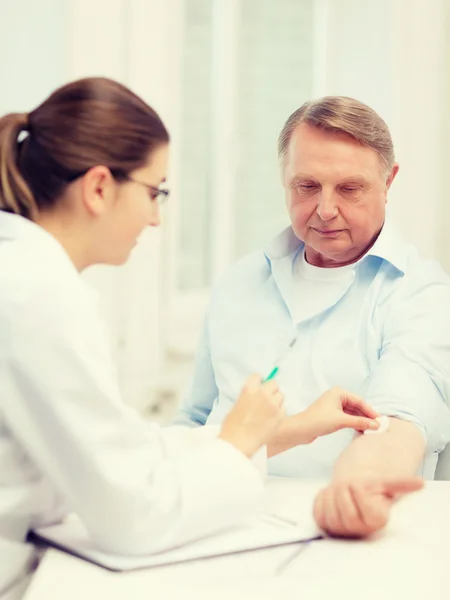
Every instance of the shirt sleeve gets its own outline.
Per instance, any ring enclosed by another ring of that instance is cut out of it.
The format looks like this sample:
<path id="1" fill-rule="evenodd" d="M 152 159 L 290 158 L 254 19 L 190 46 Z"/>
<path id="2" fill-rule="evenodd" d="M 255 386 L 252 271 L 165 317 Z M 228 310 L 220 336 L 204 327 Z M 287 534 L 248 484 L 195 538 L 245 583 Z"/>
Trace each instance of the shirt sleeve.
<path id="1" fill-rule="evenodd" d="M 254 514 L 261 500 L 263 485 L 257 470 L 245 456 L 225 441 L 209 436 L 188 439 L 182 434 L 150 424 L 121 401 L 115 369 L 96 308 L 83 297 L 59 289 L 48 289 L 24 303 L 8 324 L 8 344 L 1 361 L 2 407 L 5 424 L 42 473 L 67 500 L 69 508 L 79 515 L 96 543 L 106 551 L 134 555 L 167 549 L 245 522 Z"/>
<path id="2" fill-rule="evenodd" d="M 208 317 L 206 317 L 202 332 L 198 346 L 194 363 L 193 374 L 188 385 L 187 390 L 183 397 L 179 411 L 173 420 L 173 424 L 178 425 L 183 425 L 192 427 L 204 425 L 213 407 L 215 401 L 219 394 L 215 378 L 211 357 L 209 338 Z"/>
<path id="3" fill-rule="evenodd" d="M 165 435 L 167 439 L 171 439 L 171 452 L 175 454 L 185 451 L 188 447 L 198 448 L 200 444 L 218 437 L 221 430 L 221 424 L 207 424 L 209 425 L 193 428 L 189 428 L 182 426 L 172 426 L 169 430 L 165 429 Z M 267 446 L 263 445 L 250 459 L 252 463 L 263 478 L 267 477 Z"/>
<path id="4" fill-rule="evenodd" d="M 359 392 L 380 413 L 412 422 L 420 429 L 426 439 L 428 452 L 440 452 L 450 440 L 450 413 L 449 408 L 450 386 L 450 286 L 446 280 L 440 279 L 423 285 L 412 285 L 406 282 L 398 299 L 391 305 L 384 321 L 382 346 L 378 361 Z"/>

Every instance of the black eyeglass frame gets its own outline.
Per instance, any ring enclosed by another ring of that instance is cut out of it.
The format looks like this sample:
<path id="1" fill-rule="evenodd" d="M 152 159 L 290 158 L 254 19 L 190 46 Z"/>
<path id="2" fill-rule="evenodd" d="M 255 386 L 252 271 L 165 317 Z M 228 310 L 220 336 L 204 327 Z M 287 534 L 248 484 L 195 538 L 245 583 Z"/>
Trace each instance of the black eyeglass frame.
<path id="1" fill-rule="evenodd" d="M 153 186 L 145 182 L 143 182 L 132 177 L 122 171 L 114 170 L 110 169 L 111 174 L 119 183 L 125 181 L 132 182 L 147 188 L 150 193 L 152 201 L 156 201 L 161 206 L 166 202 L 170 194 L 170 190 Z M 87 170 L 71 174 L 67 179 L 67 183 L 71 183 L 85 174 Z"/>

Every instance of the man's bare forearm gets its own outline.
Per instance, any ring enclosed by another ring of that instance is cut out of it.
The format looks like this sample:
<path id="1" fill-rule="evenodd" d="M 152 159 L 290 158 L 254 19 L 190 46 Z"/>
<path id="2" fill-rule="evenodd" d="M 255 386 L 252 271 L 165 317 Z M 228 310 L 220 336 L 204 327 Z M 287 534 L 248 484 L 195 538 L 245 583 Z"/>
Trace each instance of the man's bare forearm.
<path id="1" fill-rule="evenodd" d="M 421 433 L 414 424 L 395 418 L 390 418 L 389 430 L 384 433 L 369 435 L 358 435 L 349 447 L 345 449 L 336 462 L 334 473 L 334 480 L 346 480 L 358 477 L 381 477 L 386 478 L 409 477 L 416 474 L 424 457 L 425 447 L 425 442 Z"/>

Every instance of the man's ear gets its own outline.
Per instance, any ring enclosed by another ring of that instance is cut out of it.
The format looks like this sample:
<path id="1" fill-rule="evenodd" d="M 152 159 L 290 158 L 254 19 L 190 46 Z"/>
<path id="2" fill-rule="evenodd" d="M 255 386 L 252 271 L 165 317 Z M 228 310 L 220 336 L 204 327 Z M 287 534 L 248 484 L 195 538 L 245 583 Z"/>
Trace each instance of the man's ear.
<path id="1" fill-rule="evenodd" d="M 397 174 L 399 170 L 399 164 L 395 163 L 386 181 L 386 192 L 388 191 Z"/>
<path id="2" fill-rule="evenodd" d="M 82 184 L 83 200 L 84 206 L 90 214 L 97 217 L 102 215 L 107 209 L 109 205 L 115 189 L 114 183 L 114 179 L 108 167 L 102 165 L 98 165 L 88 170 L 83 176 Z"/>

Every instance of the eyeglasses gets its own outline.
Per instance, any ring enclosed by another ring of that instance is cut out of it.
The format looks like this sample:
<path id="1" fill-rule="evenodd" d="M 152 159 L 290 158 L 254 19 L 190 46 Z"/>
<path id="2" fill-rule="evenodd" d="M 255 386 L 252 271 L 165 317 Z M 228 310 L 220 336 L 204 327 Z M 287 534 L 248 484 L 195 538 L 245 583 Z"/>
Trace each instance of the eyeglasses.
<path id="1" fill-rule="evenodd" d="M 131 182 L 133 182 L 144 187 L 149 191 L 150 195 L 152 201 L 156 201 L 159 205 L 163 205 L 167 201 L 169 194 L 170 196 L 170 191 L 166 189 L 158 188 L 144 182 L 137 180 L 130 176 L 127 176 L 126 179 Z"/>
<path id="2" fill-rule="evenodd" d="M 111 173 L 114 178 L 118 181 L 124 181 L 122 180 L 133 182 L 147 188 L 150 194 L 151 200 L 156 202 L 160 205 L 164 204 L 170 194 L 170 190 L 158 188 L 144 182 L 139 181 L 119 170 L 115 170 L 111 169 Z M 66 180 L 68 184 L 74 181 L 85 174 L 88 171 L 84 170 L 71 174 Z"/>

